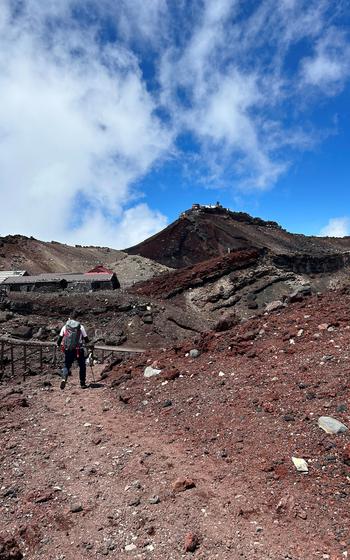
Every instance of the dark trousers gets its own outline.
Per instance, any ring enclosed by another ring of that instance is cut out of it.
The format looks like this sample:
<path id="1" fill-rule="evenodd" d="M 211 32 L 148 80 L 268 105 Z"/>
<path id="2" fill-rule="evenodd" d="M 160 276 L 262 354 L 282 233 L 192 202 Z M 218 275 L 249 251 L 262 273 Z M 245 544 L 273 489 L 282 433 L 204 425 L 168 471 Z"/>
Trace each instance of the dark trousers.
<path id="1" fill-rule="evenodd" d="M 79 349 L 79 356 L 77 356 L 77 350 L 69 350 L 65 351 L 65 366 L 68 372 L 76 359 L 79 365 L 79 370 L 80 384 L 85 386 L 86 376 L 86 366 L 85 357 L 83 349 Z"/>

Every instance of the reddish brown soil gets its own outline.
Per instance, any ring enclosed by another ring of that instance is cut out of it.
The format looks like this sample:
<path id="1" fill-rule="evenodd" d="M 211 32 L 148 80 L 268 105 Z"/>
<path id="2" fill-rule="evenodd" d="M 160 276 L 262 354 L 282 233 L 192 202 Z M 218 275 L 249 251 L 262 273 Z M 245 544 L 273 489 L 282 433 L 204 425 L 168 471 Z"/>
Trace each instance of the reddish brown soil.
<path id="1" fill-rule="evenodd" d="M 216 257 L 182 269 L 168 273 L 163 274 L 159 276 L 135 285 L 130 291 L 143 295 L 167 299 L 177 294 L 202 285 L 205 283 L 212 283 L 219 278 L 235 271 L 256 265 L 262 253 L 256 250 L 243 250 L 234 252 L 221 257 Z"/>
<path id="2" fill-rule="evenodd" d="M 2 385 L 0 392 L 1 468 L 1 537 L 14 537 L 20 550 L 30 559 L 72 560 L 104 557 L 167 560 L 185 558 L 235 560 L 279 560 L 344 559 L 350 551 L 348 506 L 350 471 L 349 434 L 327 435 L 316 424 L 320 415 L 333 416 L 349 426 L 350 323 L 348 317 L 350 296 L 335 292 L 321 297 L 314 297 L 280 311 L 248 321 L 224 333 L 210 333 L 163 351 L 157 350 L 115 368 L 101 387 L 84 391 L 78 390 L 76 374 L 63 392 L 58 389 L 58 379 L 51 374 L 29 378 L 27 382 Z M 309 474 L 299 474 L 291 462 L 292 455 L 308 460 Z M 143 377 L 144 366 L 151 364 L 163 370 L 159 376 L 149 379 Z M 195 347 L 202 352 L 195 360 L 186 353 Z M 82 511 L 70 512 L 73 504 L 81 505 Z M 129 552 L 124 546 L 135 544 Z"/>
<path id="3" fill-rule="evenodd" d="M 179 268 L 193 264 L 218 256 L 227 254 L 228 248 L 232 251 L 256 248 L 268 249 L 275 254 L 293 254 L 297 253 L 320 254 L 326 254 L 330 252 L 343 252 L 349 250 L 350 244 L 350 237 L 340 238 L 342 239 L 313 237 L 290 233 L 283 229 L 275 222 L 268 222 L 241 212 L 232 212 L 221 207 L 212 208 L 200 207 L 202 208 L 187 211 L 181 215 L 179 219 L 157 234 L 136 245 L 125 250 L 129 254 L 147 257 L 170 267 Z"/>
<path id="4" fill-rule="evenodd" d="M 125 255 L 119 251 L 104 247 L 93 247 L 71 246 L 56 242 L 44 242 L 34 238 L 30 238 L 20 235 L 11 235 L 4 237 L 0 237 L 0 270 L 26 270 L 31 274 L 36 274 L 44 272 L 86 272 L 99 264 L 110 265 Z"/>

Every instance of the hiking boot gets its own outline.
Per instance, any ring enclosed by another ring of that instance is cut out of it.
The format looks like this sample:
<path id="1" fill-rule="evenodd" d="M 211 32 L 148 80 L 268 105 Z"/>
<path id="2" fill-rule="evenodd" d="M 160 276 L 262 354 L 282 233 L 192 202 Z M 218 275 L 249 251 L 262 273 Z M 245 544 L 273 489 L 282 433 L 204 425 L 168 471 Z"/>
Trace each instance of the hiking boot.
<path id="1" fill-rule="evenodd" d="M 68 369 L 65 367 L 63 367 L 61 374 L 62 379 L 60 383 L 60 389 L 64 389 L 66 384 L 69 373 Z"/>

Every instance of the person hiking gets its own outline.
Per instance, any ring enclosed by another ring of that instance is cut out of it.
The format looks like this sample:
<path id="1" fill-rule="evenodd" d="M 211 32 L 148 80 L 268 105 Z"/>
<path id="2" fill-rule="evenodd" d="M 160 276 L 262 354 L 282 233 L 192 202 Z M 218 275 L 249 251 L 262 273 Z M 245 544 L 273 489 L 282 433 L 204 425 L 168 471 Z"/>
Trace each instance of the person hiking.
<path id="1" fill-rule="evenodd" d="M 74 361 L 77 360 L 79 367 L 80 387 L 83 389 L 87 388 L 86 381 L 86 358 L 83 344 L 87 344 L 89 341 L 86 331 L 83 325 L 78 322 L 75 318 L 70 318 L 62 328 L 57 341 L 57 346 L 61 346 L 65 356 L 65 364 L 61 374 L 62 379 L 59 387 L 64 390 L 70 370 L 70 369 Z"/>

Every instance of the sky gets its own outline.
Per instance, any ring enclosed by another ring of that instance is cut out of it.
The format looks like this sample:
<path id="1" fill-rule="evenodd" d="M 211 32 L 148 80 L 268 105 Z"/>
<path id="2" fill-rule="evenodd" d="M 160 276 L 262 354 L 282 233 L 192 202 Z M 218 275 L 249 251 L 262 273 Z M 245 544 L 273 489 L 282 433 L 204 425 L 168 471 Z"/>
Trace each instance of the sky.
<path id="1" fill-rule="evenodd" d="M 311 235 L 350 236 L 350 0 L 116 0 L 0 0 L 0 236 L 18 233 L 50 241 L 126 248 L 160 231 L 194 203 L 214 204 L 218 201 L 225 207 L 278 222 L 289 231 Z"/>

